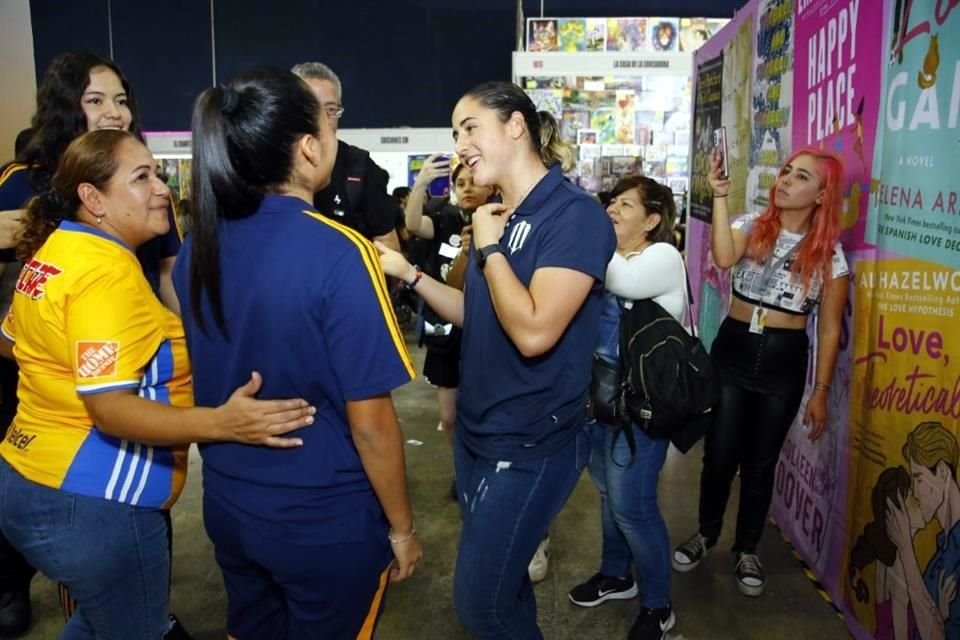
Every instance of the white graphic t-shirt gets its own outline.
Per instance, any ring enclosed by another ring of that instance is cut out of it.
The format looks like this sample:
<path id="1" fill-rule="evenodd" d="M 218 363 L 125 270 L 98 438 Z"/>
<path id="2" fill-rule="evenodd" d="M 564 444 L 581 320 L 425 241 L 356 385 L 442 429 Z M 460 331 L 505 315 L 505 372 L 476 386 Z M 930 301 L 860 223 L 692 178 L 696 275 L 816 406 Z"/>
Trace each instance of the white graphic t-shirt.
<path id="1" fill-rule="evenodd" d="M 804 284 L 790 271 L 798 252 L 798 246 L 805 236 L 782 229 L 771 254 L 765 263 L 759 263 L 745 255 L 734 268 L 732 278 L 733 291 L 736 296 L 749 302 L 793 314 L 809 314 L 820 301 L 823 289 L 823 282 L 819 274 L 815 274 L 804 294 Z M 833 279 L 848 275 L 849 268 L 839 241 L 835 247 L 832 259 L 831 275 Z M 754 212 L 743 216 L 734 221 L 731 227 L 749 234 L 760 213 Z"/>

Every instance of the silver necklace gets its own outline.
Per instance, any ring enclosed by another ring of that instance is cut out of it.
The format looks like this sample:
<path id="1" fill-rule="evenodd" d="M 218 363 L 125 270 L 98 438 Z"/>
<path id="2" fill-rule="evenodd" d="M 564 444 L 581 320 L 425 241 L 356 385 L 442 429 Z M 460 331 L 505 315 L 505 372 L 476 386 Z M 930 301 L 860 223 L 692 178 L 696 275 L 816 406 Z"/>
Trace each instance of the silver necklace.
<path id="1" fill-rule="evenodd" d="M 519 208 L 519 206 L 540 181 L 542 179 L 542 175 L 541 178 L 536 179 L 523 193 L 516 201 L 515 205 L 513 205 L 513 209 Z"/>

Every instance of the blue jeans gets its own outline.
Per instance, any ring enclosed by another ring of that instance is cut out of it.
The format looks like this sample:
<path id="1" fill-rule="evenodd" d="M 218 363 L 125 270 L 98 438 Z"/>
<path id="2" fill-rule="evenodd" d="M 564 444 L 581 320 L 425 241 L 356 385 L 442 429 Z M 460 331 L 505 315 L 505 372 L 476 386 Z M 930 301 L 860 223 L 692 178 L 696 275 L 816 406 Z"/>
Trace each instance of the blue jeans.
<path id="1" fill-rule="evenodd" d="M 478 639 L 536 640 L 543 637 L 536 621 L 536 601 L 528 573 L 528 565 L 551 522 L 569 497 L 589 459 L 591 449 L 585 428 L 566 446 L 549 457 L 521 462 L 481 458 L 467 450 L 460 438 L 455 437 L 454 461 L 463 520 L 454 579 L 454 602 L 459 619 Z"/>
<path id="2" fill-rule="evenodd" d="M 590 475 L 601 495 L 602 542 L 602 561 L 600 573 L 609 576 L 628 577 L 632 565 L 640 592 L 641 606 L 653 608 L 666 607 L 670 602 L 670 549 L 667 529 L 657 502 L 658 475 L 664 463 L 669 443 L 667 439 L 652 439 L 634 425 L 633 432 L 636 442 L 635 458 L 630 464 L 630 452 L 626 437 L 621 433 L 613 445 L 614 430 L 597 422 L 589 426 L 593 450 L 589 470 Z"/>
<path id="3" fill-rule="evenodd" d="M 29 562 L 52 580 L 66 584 L 79 606 L 64 629 L 60 640 L 162 640 L 168 626 L 170 556 L 168 548 L 168 527 L 166 515 L 162 510 L 132 506 L 113 501 L 53 489 L 28 481 L 0 458 L 0 530 Z"/>

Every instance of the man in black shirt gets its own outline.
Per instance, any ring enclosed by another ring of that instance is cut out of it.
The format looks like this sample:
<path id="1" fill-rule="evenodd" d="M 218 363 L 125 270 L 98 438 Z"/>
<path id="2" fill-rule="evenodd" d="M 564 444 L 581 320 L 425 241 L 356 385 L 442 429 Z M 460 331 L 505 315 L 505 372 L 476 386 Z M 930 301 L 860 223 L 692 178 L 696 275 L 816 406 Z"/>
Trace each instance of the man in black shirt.
<path id="1" fill-rule="evenodd" d="M 396 202 L 387 192 L 388 174 L 371 159 L 367 151 L 338 140 L 335 162 L 330 183 L 326 188 L 315 194 L 314 205 L 320 213 L 358 231 L 370 240 L 378 240 L 396 250 L 400 249 L 395 227 L 398 216 L 402 216 L 402 210 Z M 308 62 L 295 65 L 291 70 L 308 84 L 320 102 L 328 117 L 329 124 L 336 136 L 339 120 L 344 111 L 342 104 L 342 87 L 339 79 L 330 68 L 320 62 Z"/>

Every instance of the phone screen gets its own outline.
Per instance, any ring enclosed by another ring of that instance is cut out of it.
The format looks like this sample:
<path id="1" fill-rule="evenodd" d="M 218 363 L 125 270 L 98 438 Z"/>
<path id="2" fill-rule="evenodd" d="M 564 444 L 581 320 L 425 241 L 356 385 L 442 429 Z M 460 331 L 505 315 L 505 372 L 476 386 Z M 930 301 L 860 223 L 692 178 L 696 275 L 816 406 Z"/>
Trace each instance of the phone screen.
<path id="1" fill-rule="evenodd" d="M 714 147 L 717 149 L 721 156 L 721 164 L 720 168 L 722 177 L 726 179 L 729 175 L 728 166 L 728 152 L 725 127 L 721 127 L 713 130 L 713 137 Z"/>
<path id="2" fill-rule="evenodd" d="M 450 194 L 450 175 L 443 175 L 445 176 L 440 176 L 431 181 L 428 187 L 428 192 L 431 197 L 444 197 Z M 436 159 L 437 162 L 449 161 L 449 156 L 438 156 Z"/>

